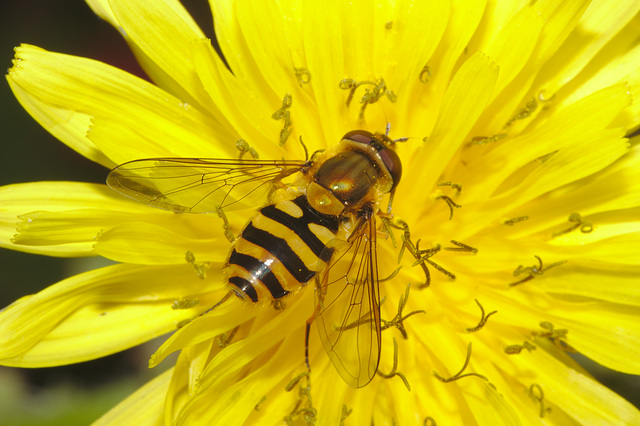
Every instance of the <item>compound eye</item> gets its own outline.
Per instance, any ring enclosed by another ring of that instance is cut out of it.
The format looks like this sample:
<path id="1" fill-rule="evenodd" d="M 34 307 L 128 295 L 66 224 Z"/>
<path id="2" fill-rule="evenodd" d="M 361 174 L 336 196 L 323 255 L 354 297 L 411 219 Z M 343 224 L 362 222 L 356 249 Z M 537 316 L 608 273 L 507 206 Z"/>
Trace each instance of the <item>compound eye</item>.
<path id="1" fill-rule="evenodd" d="M 391 189 L 392 190 L 397 186 L 400 181 L 402 173 L 402 166 L 401 161 L 396 151 L 391 148 L 384 146 L 378 153 L 378 154 L 385 165 L 391 176 L 393 183 Z"/>
<path id="2" fill-rule="evenodd" d="M 344 135 L 342 139 L 364 144 L 369 145 L 372 141 L 374 139 L 374 135 L 372 133 L 365 130 L 356 130 L 348 132 Z"/>
<path id="3" fill-rule="evenodd" d="M 402 173 L 402 165 L 399 157 L 395 151 L 386 144 L 391 142 L 390 139 L 383 135 L 377 136 L 366 130 L 355 130 L 349 132 L 344 135 L 343 140 L 347 140 L 374 147 L 390 174 L 393 182 L 391 190 L 393 190 L 399 183 Z"/>

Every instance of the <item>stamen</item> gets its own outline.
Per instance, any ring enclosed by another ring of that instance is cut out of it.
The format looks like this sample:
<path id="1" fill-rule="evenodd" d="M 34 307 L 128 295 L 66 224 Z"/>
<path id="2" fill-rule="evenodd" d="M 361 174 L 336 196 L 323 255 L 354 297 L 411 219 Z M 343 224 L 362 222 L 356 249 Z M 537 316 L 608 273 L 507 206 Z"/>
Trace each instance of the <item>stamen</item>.
<path id="1" fill-rule="evenodd" d="M 533 337 L 538 337 L 547 338 L 551 341 L 560 349 L 567 352 L 576 352 L 566 341 L 568 334 L 568 329 L 555 329 L 555 326 L 549 322 L 543 321 L 538 325 L 546 331 L 542 332 L 535 332 L 537 331 L 532 332 Z"/>
<path id="2" fill-rule="evenodd" d="M 483 307 L 480 302 L 476 299 L 474 299 L 476 303 L 479 307 L 481 311 L 481 317 L 480 322 L 476 326 L 471 328 L 467 328 L 467 331 L 471 332 L 475 332 L 480 330 L 486 323 L 490 316 L 491 316 L 497 313 L 499 311 L 493 311 L 489 313 L 485 316 L 485 312 Z"/>
<path id="3" fill-rule="evenodd" d="M 349 416 L 352 412 L 352 409 L 350 409 L 344 404 L 343 403 L 341 417 L 340 422 L 340 426 L 344 426 L 344 422 Z"/>
<path id="4" fill-rule="evenodd" d="M 544 95 L 545 90 L 543 88 L 538 94 L 538 100 L 543 103 L 551 101 L 554 99 L 555 99 L 556 93 L 555 93 L 549 98 L 545 98 Z"/>
<path id="5" fill-rule="evenodd" d="M 440 199 L 444 200 L 447 204 L 450 210 L 450 215 L 449 220 L 451 220 L 453 216 L 453 209 L 462 207 L 455 203 L 450 197 L 443 195 L 439 195 L 434 198 L 436 199 Z M 449 186 L 456 190 L 456 194 L 460 193 L 462 189 L 462 185 L 454 182 L 446 181 L 448 182 L 443 182 L 436 185 L 439 187 L 445 186 Z"/>
<path id="6" fill-rule="evenodd" d="M 504 352 L 509 355 L 518 354 L 519 354 L 525 349 L 529 351 L 530 352 L 537 349 L 538 348 L 534 345 L 526 341 L 524 341 L 522 345 L 509 345 L 504 348 Z"/>
<path id="7" fill-rule="evenodd" d="M 218 347 L 222 349 L 226 347 L 230 344 L 238 330 L 239 330 L 239 326 L 237 326 L 231 330 L 228 335 L 226 332 L 220 335 L 216 338 L 218 345 Z"/>
<path id="8" fill-rule="evenodd" d="M 524 107 L 517 111 L 515 115 L 505 124 L 503 128 L 506 128 L 512 125 L 515 121 L 524 119 L 530 117 L 537 108 L 538 106 L 538 101 L 536 98 L 532 98 Z"/>
<path id="9" fill-rule="evenodd" d="M 292 121 L 291 119 L 290 108 L 292 104 L 292 96 L 290 93 L 286 93 L 283 99 L 281 108 L 272 114 L 272 119 L 277 120 L 283 120 L 283 128 L 280 133 L 280 146 L 284 145 L 286 141 L 291 133 Z"/>
<path id="10" fill-rule="evenodd" d="M 192 319 L 186 319 L 179 321 L 176 326 L 177 329 L 181 329 L 182 328 L 192 321 Z"/>
<path id="11" fill-rule="evenodd" d="M 253 159 L 259 159 L 259 155 L 257 151 L 252 147 L 243 139 L 238 139 L 235 144 L 237 149 L 240 153 L 239 155 L 239 159 L 243 159 L 241 158 L 245 155 L 243 154 L 249 153 Z"/>
<path id="12" fill-rule="evenodd" d="M 509 226 L 512 226 L 517 223 L 525 221 L 529 219 L 529 216 L 520 216 L 522 217 L 518 217 L 510 219 L 504 219 L 502 223 Z"/>
<path id="13" fill-rule="evenodd" d="M 281 311 L 285 309 L 287 307 L 282 299 L 275 299 L 272 301 L 272 305 L 275 311 Z"/>
<path id="14" fill-rule="evenodd" d="M 230 224 L 225 214 L 222 209 L 218 209 L 216 212 L 219 217 L 223 220 L 223 224 L 224 234 L 228 241 L 232 243 L 235 241 L 235 236 L 232 231 Z"/>
<path id="15" fill-rule="evenodd" d="M 490 143 L 496 142 L 507 137 L 509 135 L 506 133 L 501 133 L 491 136 L 481 136 L 473 137 L 469 143 L 467 144 L 470 145 L 484 145 Z"/>
<path id="16" fill-rule="evenodd" d="M 513 276 L 518 276 L 524 273 L 530 274 L 522 280 L 512 283 L 508 286 L 513 287 L 522 284 L 542 274 L 548 270 L 566 263 L 568 261 L 564 260 L 553 263 L 547 266 L 543 266 L 543 263 L 540 257 L 536 255 L 533 256 L 538 260 L 538 263 L 540 264 L 529 267 L 524 267 L 520 264 L 513 273 Z"/>
<path id="17" fill-rule="evenodd" d="M 395 277 L 399 272 L 402 268 L 402 266 L 400 266 L 394 270 L 388 277 L 381 279 L 378 280 L 378 282 L 382 282 L 389 281 Z"/>
<path id="18" fill-rule="evenodd" d="M 356 81 L 358 80 L 348 78 L 340 81 L 338 85 L 340 89 L 350 91 L 346 101 L 346 106 L 349 107 L 357 88 L 363 85 L 373 85 L 371 89 L 365 89 L 365 93 L 360 100 L 362 106 L 359 115 L 360 120 L 364 120 L 364 113 L 367 105 L 375 103 L 385 95 L 391 103 L 395 102 L 397 98 L 395 94 L 387 88 L 384 79 L 380 79 L 379 81 Z"/>
<path id="19" fill-rule="evenodd" d="M 428 66 L 430 65 L 425 65 L 422 69 L 419 75 L 419 80 L 421 83 L 425 83 L 429 82 L 432 76 L 432 72 L 430 67 Z"/>
<path id="20" fill-rule="evenodd" d="M 429 258 L 436 254 L 441 248 L 440 244 L 430 249 L 421 250 L 419 247 L 420 240 L 414 245 L 411 239 L 408 224 L 402 220 L 398 220 L 397 223 L 388 222 L 390 227 L 403 231 L 401 238 L 403 243 L 400 249 L 398 258 L 398 262 L 400 264 L 405 250 L 406 248 L 416 260 L 411 266 L 415 266 L 420 265 L 423 270 L 426 279 L 424 283 L 419 286 L 420 289 L 430 286 L 430 273 L 426 264 L 427 263 L 450 278 L 455 280 L 455 275 L 445 269 L 431 260 Z"/>
<path id="21" fill-rule="evenodd" d="M 437 424 L 434 418 L 430 416 L 429 416 L 425 418 L 423 422 L 423 426 L 437 426 Z"/>
<path id="22" fill-rule="evenodd" d="M 465 252 L 469 252 L 474 253 L 474 254 L 478 252 L 478 249 L 465 244 L 454 240 L 450 240 L 450 242 L 459 247 L 445 247 L 442 249 L 448 251 Z"/>
<path id="23" fill-rule="evenodd" d="M 183 299 L 175 300 L 172 304 L 170 309 L 177 310 L 189 309 L 200 304 L 200 302 L 198 298 L 195 298 L 191 299 Z"/>
<path id="24" fill-rule="evenodd" d="M 437 184 L 438 187 L 447 186 L 448 186 L 456 190 L 457 195 L 458 194 L 460 193 L 462 189 L 462 185 L 460 184 L 448 181 L 445 182 L 444 182 Z"/>
<path id="25" fill-rule="evenodd" d="M 397 328 L 401 333 L 406 340 L 408 337 L 403 321 L 412 316 L 421 313 L 426 314 L 426 311 L 420 310 L 413 311 L 403 317 L 402 312 L 408 300 L 410 289 L 410 284 L 408 284 L 405 291 L 404 298 L 402 295 L 399 300 L 397 313 L 392 320 L 388 321 L 381 319 L 381 330 L 384 330 L 388 328 L 393 326 Z"/>
<path id="26" fill-rule="evenodd" d="M 435 198 L 436 200 L 441 199 L 445 201 L 448 206 L 450 210 L 450 215 L 449 220 L 451 220 L 453 216 L 453 212 L 454 208 L 458 208 L 462 207 L 462 206 L 455 203 L 450 197 L 444 195 L 440 195 Z"/>
<path id="27" fill-rule="evenodd" d="M 299 399 L 291 412 L 283 419 L 287 425 L 293 425 L 295 418 L 302 416 L 302 421 L 307 424 L 312 425 L 316 423 L 317 417 L 317 411 L 312 405 L 310 377 L 309 372 L 305 371 L 291 380 L 286 386 L 285 389 L 288 393 L 300 382 L 298 390 Z M 306 379 L 306 386 L 301 382 L 303 378 Z M 306 402 L 306 407 L 301 405 Z"/>
<path id="28" fill-rule="evenodd" d="M 389 379 L 395 376 L 399 376 L 407 388 L 408 391 L 412 391 L 409 383 L 405 376 L 401 373 L 397 371 L 398 357 L 398 346 L 395 337 L 393 339 L 394 352 L 393 365 L 391 372 L 389 374 L 385 374 L 378 370 L 377 374 L 384 378 Z"/>
<path id="29" fill-rule="evenodd" d="M 297 81 L 300 86 L 307 84 L 311 81 L 311 75 L 310 71 L 306 68 L 302 67 L 299 68 L 294 66 L 294 73 L 296 77 Z"/>
<path id="30" fill-rule="evenodd" d="M 471 341 L 468 345 L 466 358 L 463 366 L 461 370 L 453 376 L 446 378 L 440 376 L 437 372 L 433 372 L 434 376 L 439 380 L 445 383 L 451 382 L 465 377 L 474 376 L 478 377 L 488 382 L 488 378 L 484 376 L 474 372 L 462 374 L 464 370 L 468 367 L 470 360 L 471 353 L 472 347 Z"/>
<path id="31" fill-rule="evenodd" d="M 260 404 L 262 404 L 265 400 L 266 402 L 267 397 L 268 396 L 264 395 L 263 396 L 259 402 L 254 406 L 254 410 L 256 411 L 260 411 Z"/>
<path id="32" fill-rule="evenodd" d="M 202 280 L 206 279 L 206 273 L 207 269 L 211 266 L 211 262 L 196 262 L 194 254 L 190 251 L 185 252 L 185 258 L 186 262 L 192 265 L 197 276 Z"/>
<path id="33" fill-rule="evenodd" d="M 556 237 L 560 235 L 568 233 L 580 227 L 580 232 L 585 233 L 590 233 L 593 231 L 593 227 L 592 223 L 583 219 L 579 213 L 571 213 L 568 219 L 569 222 L 573 222 L 575 224 L 566 229 L 552 234 L 553 237 Z"/>
<path id="34" fill-rule="evenodd" d="M 396 248 L 397 244 L 394 233 L 392 232 L 391 227 L 393 226 L 390 219 L 384 216 L 380 216 L 384 230 L 384 232 L 388 235 L 391 240 L 393 247 Z M 389 202 L 388 209 L 392 208 L 391 207 L 391 200 L 392 202 L 391 198 Z"/>
<path id="35" fill-rule="evenodd" d="M 552 411 L 551 407 L 545 407 L 544 398 L 544 393 L 540 385 L 534 383 L 530 386 L 529 391 L 529 395 L 534 401 L 539 402 L 540 406 L 540 410 L 539 414 L 540 418 L 544 417 L 545 413 L 549 413 Z M 535 388 L 535 393 L 534 391 Z"/>

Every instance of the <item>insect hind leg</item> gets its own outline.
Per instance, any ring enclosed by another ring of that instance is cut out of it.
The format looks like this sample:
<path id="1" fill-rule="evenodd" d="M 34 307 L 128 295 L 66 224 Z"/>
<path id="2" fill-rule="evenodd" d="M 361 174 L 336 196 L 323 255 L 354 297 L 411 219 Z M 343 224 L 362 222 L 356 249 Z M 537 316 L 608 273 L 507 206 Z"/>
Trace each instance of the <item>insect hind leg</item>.
<path id="1" fill-rule="evenodd" d="M 196 317 L 191 319 L 187 319 L 180 322 L 178 324 L 177 328 L 179 329 L 183 327 L 187 324 L 194 320 L 196 318 L 201 317 L 214 310 L 215 309 L 230 298 L 234 293 L 237 297 L 238 295 L 234 290 L 230 290 L 225 296 L 212 307 L 206 310 L 201 313 Z"/>
<path id="2" fill-rule="evenodd" d="M 238 293 L 233 290 L 230 290 L 223 298 L 212 307 L 201 313 L 200 316 L 203 316 L 216 308 L 226 301 L 233 295 Z"/>
<path id="3" fill-rule="evenodd" d="M 316 313 L 315 315 L 315 311 L 310 318 L 306 321 L 305 342 L 305 363 L 308 371 L 310 372 L 309 353 L 309 344 L 311 325 L 312 323 L 315 319 Z"/>

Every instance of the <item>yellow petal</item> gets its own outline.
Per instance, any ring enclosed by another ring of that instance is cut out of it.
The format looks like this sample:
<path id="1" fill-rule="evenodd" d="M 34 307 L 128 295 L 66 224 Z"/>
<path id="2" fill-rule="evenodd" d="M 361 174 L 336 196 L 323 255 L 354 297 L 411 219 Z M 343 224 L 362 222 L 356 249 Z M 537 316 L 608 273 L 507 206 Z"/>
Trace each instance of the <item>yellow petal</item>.
<path id="1" fill-rule="evenodd" d="M 152 357 L 150 361 L 150 367 L 156 366 L 168 355 L 176 351 L 202 342 L 224 333 L 249 320 L 260 313 L 257 309 L 246 302 L 242 302 L 238 299 L 233 298 L 222 304 L 206 315 L 197 318 L 183 327 L 171 336 L 158 350 Z"/>
<path id="2" fill-rule="evenodd" d="M 472 209 L 459 209 L 458 217 L 464 217 L 465 233 L 480 229 L 508 214 L 507 212 L 547 192 L 601 170 L 629 151 L 623 129 L 604 129 L 631 101 L 624 86 L 616 85 L 602 90 L 559 112 L 536 129 L 504 143 L 484 156 L 472 156 L 473 150 L 466 157 L 470 163 L 456 175 L 456 181 L 464 186 L 473 185 L 474 191 L 470 196 L 479 200 L 475 205 L 470 199 L 461 202 Z M 445 229 L 453 224 L 445 224 Z M 467 215 L 478 216 L 473 218 Z"/>
<path id="3" fill-rule="evenodd" d="M 545 405 L 552 407 L 552 411 L 548 415 L 553 417 L 555 410 L 562 410 L 580 424 L 626 424 L 631 425 L 640 423 L 640 412 L 631 404 L 609 389 L 588 376 L 569 368 L 563 363 L 543 350 L 536 350 L 526 356 L 521 356 L 518 360 L 523 372 L 530 371 L 535 371 L 542 374 L 535 382 L 543 389 Z M 539 411 L 540 404 L 531 398 L 531 403 L 534 410 Z M 528 392 L 529 387 L 532 383 L 525 382 L 523 392 Z M 616 354 L 620 356 L 620 351 Z"/>
<path id="4" fill-rule="evenodd" d="M 110 2 L 109 0 L 85 0 L 85 1 L 93 11 L 93 12 L 112 25 L 117 28 L 119 26 L 116 18 L 111 9 Z"/>
<path id="5" fill-rule="evenodd" d="M 515 77 L 522 69 L 528 61 L 537 43 L 542 27 L 542 21 L 533 8 L 529 7 L 523 7 L 513 18 L 508 21 L 497 35 L 491 38 L 491 44 L 486 51 L 487 56 L 499 67 L 500 71 L 498 80 L 495 89 L 494 96 L 500 93 Z"/>
<path id="6" fill-rule="evenodd" d="M 236 15 L 237 25 L 242 32 L 243 38 L 257 68 L 259 68 L 251 73 L 256 76 L 261 76 L 270 85 L 273 92 L 264 96 L 268 98 L 275 97 L 276 99 L 291 91 L 299 88 L 285 34 L 282 14 L 277 4 L 270 2 L 252 2 L 245 0 L 237 0 L 234 5 Z"/>
<path id="7" fill-rule="evenodd" d="M 93 359 L 126 349 L 175 329 L 179 322 L 193 317 L 208 307 L 210 302 L 206 294 L 222 285 L 219 276 L 203 280 L 199 279 L 191 266 L 186 264 L 172 267 L 138 267 L 130 265 L 114 265 L 74 276 L 49 287 L 37 294 L 20 299 L 0 313 L 0 362 L 4 365 L 33 368 L 68 364 Z M 190 309 L 171 309 L 175 301 L 184 299 L 196 301 Z"/>
<path id="8" fill-rule="evenodd" d="M 156 84 L 184 101 L 195 105 L 197 102 L 172 77 L 149 57 L 129 36 L 125 30 L 120 24 L 112 8 L 111 3 L 107 0 L 85 0 L 95 13 L 114 27 L 125 39 L 140 65 Z M 192 18 L 185 11 L 181 4 L 177 2 L 167 2 L 174 12 L 181 16 L 182 19 L 188 21 Z M 193 28 L 197 28 L 196 23 L 191 23 Z"/>
<path id="9" fill-rule="evenodd" d="M 277 108 L 270 109 L 263 99 L 255 96 L 246 85 L 228 70 L 213 48 L 209 40 L 197 40 L 192 45 L 194 63 L 200 79 L 205 89 L 212 100 L 222 112 L 239 137 L 251 142 L 252 146 L 259 147 L 261 153 L 268 158 L 282 158 L 282 152 L 275 136 L 279 133 L 281 125 L 274 120 L 256 120 L 255 117 L 269 117 Z"/>
<path id="10" fill-rule="evenodd" d="M 548 98 L 558 91 L 561 87 L 575 77 L 596 54 L 622 29 L 630 22 L 640 9 L 640 3 L 633 0 L 628 0 L 617 2 L 615 7 L 611 7 L 611 3 L 605 0 L 593 1 L 589 6 L 576 27 L 553 57 L 546 63 L 541 75 L 542 85 L 546 91 L 546 97 Z"/>
<path id="11" fill-rule="evenodd" d="M 590 0 L 568 0 L 560 2 L 556 2 L 552 0 L 543 0 L 531 5 L 534 8 L 539 11 L 545 22 L 542 34 L 540 40 L 540 46 L 537 53 L 540 63 L 545 62 L 561 45 L 566 39 L 579 21 L 590 3 Z"/>
<path id="12" fill-rule="evenodd" d="M 97 61 L 44 51 L 30 46 L 22 46 L 16 49 L 16 64 L 10 71 L 10 77 L 14 83 L 41 101 L 56 108 L 68 109 L 93 116 L 93 127 L 89 134 L 90 140 L 115 163 L 141 158 L 166 155 L 199 157 L 216 156 L 229 157 L 237 155 L 233 139 L 226 133 L 220 130 L 214 121 L 193 107 L 185 104 L 161 89 L 139 78 L 118 69 Z M 212 143 L 215 139 L 228 142 L 226 146 Z"/>
<path id="13" fill-rule="evenodd" d="M 192 399 L 187 409 L 183 411 L 178 419 L 179 422 L 192 418 L 196 418 L 204 424 L 242 424 L 252 411 L 242 407 L 255 407 L 268 392 L 282 384 L 298 367 L 294 361 L 302 343 L 298 335 L 284 336 L 282 341 L 274 341 L 273 334 L 266 339 L 252 342 L 266 354 L 265 362 L 249 375 L 239 374 L 235 367 L 244 361 L 234 362 L 231 369 L 227 368 L 216 378 L 226 385 L 219 387 L 212 387 L 208 379 L 213 377 L 209 374 L 204 376 L 199 391 Z M 233 348 L 236 344 L 226 349 Z"/>
<path id="14" fill-rule="evenodd" d="M 427 64 L 431 77 L 427 77 L 427 69 L 423 77 L 426 83 L 414 86 L 414 90 L 405 94 L 407 98 L 404 114 L 408 116 L 409 124 L 406 126 L 410 129 L 420 129 L 421 133 L 410 135 L 414 137 L 427 137 L 431 132 L 437 117 L 436 113 L 439 109 L 452 78 L 454 68 L 467 48 L 471 38 L 478 27 L 485 12 L 486 0 L 453 0 L 449 6 L 452 11 L 464 10 L 464 13 L 450 13 L 446 28 L 441 40 L 434 54 Z M 509 3 L 511 2 L 499 2 L 500 5 Z"/>
<path id="15" fill-rule="evenodd" d="M 444 167 L 450 162 L 453 155 L 464 142 L 469 131 L 479 116 L 483 108 L 491 98 L 498 75 L 498 70 L 495 66 L 485 55 L 478 53 L 465 62 L 458 71 L 448 88 L 445 98 L 432 134 L 422 148 L 409 164 L 407 176 L 402 178 L 409 182 L 420 182 L 420 185 L 398 187 L 397 194 L 401 198 L 418 200 L 426 198 L 422 195 L 424 188 L 434 186 Z M 420 209 L 414 209 L 413 214 L 405 219 L 412 223 L 422 213 Z"/>
<path id="16" fill-rule="evenodd" d="M 558 273 L 557 279 L 551 280 L 541 280 L 539 284 L 540 288 L 552 294 L 579 296 L 617 303 L 636 306 L 640 306 L 640 289 L 638 283 L 638 275 L 639 271 L 638 267 L 630 268 L 600 265 L 589 268 L 588 265 L 576 266 L 575 262 L 564 267 Z"/>
<path id="17" fill-rule="evenodd" d="M 488 383 L 478 379 L 474 384 L 482 389 L 478 394 L 467 393 L 467 401 L 479 425 L 497 425 L 514 426 L 523 424 L 512 404 L 504 398 L 498 390 L 493 387 Z"/>
<path id="18" fill-rule="evenodd" d="M 423 123 L 436 115 L 418 107 L 408 99 L 419 99 L 424 102 L 425 97 L 423 91 L 427 85 L 433 84 L 433 80 L 429 81 L 425 69 L 428 64 L 434 65 L 431 61 L 438 46 L 445 44 L 451 41 L 442 42 L 447 26 L 453 25 L 449 19 L 457 19 L 450 13 L 452 6 L 449 2 L 437 1 L 399 2 L 388 10 L 378 7 L 375 11 L 375 29 L 376 39 L 371 51 L 364 49 L 367 53 L 374 53 L 373 62 L 378 68 L 382 63 L 388 66 L 379 72 L 389 85 L 404 102 L 396 102 L 393 109 L 384 108 L 386 114 L 394 114 L 386 118 L 393 124 L 392 128 L 396 134 L 406 135 L 411 123 Z M 465 17 L 472 16 L 475 4 L 468 4 L 469 11 Z M 444 69 L 438 68 L 438 72 L 447 73 Z M 389 60 L 398 57 L 401 61 Z M 474 25 L 467 21 L 466 25 Z"/>
<path id="19" fill-rule="evenodd" d="M 120 197 L 104 185 L 73 182 L 38 182 L 4 186 L 0 188 L 0 245 L 9 248 L 34 253 L 58 256 L 86 256 L 95 254 L 92 249 L 93 239 L 98 231 L 121 220 L 129 220 L 131 215 L 147 215 L 151 210 L 142 205 Z M 22 227 L 22 234 L 15 235 L 18 227 Z M 23 245 L 36 243 L 41 245 Z M 46 230 L 46 234 L 40 233 Z"/>
<path id="20" fill-rule="evenodd" d="M 615 125 L 624 127 L 632 130 L 640 125 L 640 103 L 637 99 L 640 88 L 640 72 L 637 65 L 640 60 L 640 46 L 626 46 L 618 53 L 617 43 L 612 43 L 612 47 L 603 53 L 608 53 L 613 50 L 611 58 L 596 57 L 584 72 L 588 76 L 563 89 L 559 94 L 567 97 L 558 101 L 562 105 L 569 104 L 600 90 L 613 82 L 626 83 L 631 96 L 634 100 L 633 104 L 624 112 L 624 117 L 617 119 Z M 636 36 L 636 27 L 630 26 Z M 637 42 L 633 38 L 633 43 Z"/>
<path id="21" fill-rule="evenodd" d="M 7 80 L 14 95 L 23 107 L 41 126 L 55 137 L 80 154 L 91 160 L 107 167 L 112 167 L 116 165 L 100 151 L 96 145 L 86 137 L 91 124 L 90 115 L 75 111 L 69 107 L 56 107 L 42 100 L 37 96 L 22 87 L 14 81 L 14 74 L 10 71 L 7 76 Z"/>
<path id="22" fill-rule="evenodd" d="M 535 78 L 540 70 L 540 66 L 557 50 L 581 17 L 589 2 L 585 0 L 572 0 L 563 2 L 543 1 L 538 1 L 523 8 L 509 23 L 503 32 L 508 29 L 515 30 L 515 35 L 507 37 L 507 40 L 520 34 L 513 25 L 520 21 L 530 33 L 538 24 L 542 24 L 538 42 L 521 72 L 501 91 L 484 113 L 482 118 L 473 130 L 474 136 L 490 136 L 506 132 L 505 123 L 512 123 L 508 133 L 517 133 L 520 124 L 511 122 L 513 115 L 533 98 L 543 95 L 548 90 L 544 86 L 538 87 Z M 512 60 L 519 64 L 518 56 L 522 53 L 510 40 L 504 46 L 506 55 L 512 54 Z M 520 40 L 526 52 L 529 45 L 526 38 L 515 38 Z M 497 60 L 501 68 L 501 81 L 504 68 L 501 60 Z"/>
<path id="23" fill-rule="evenodd" d="M 157 376 L 117 405 L 95 422 L 92 424 L 96 426 L 122 424 L 133 424 L 142 426 L 147 425 L 161 425 L 164 417 L 164 405 L 167 392 L 173 373 L 173 369 L 170 369 Z"/>
<path id="24" fill-rule="evenodd" d="M 114 0 L 109 2 L 110 9 L 129 42 L 144 68 L 158 84 L 183 101 L 208 110 L 211 104 L 196 75 L 190 49 L 186 48 L 192 41 L 206 38 L 193 19 L 179 1 L 167 0 L 152 3 L 141 1 L 118 1 Z"/>
<path id="25" fill-rule="evenodd" d="M 185 236 L 168 228 L 149 223 L 132 221 L 109 229 L 99 234 L 96 238 L 94 249 L 96 253 L 109 259 L 121 262 L 152 265 L 175 264 L 185 263 L 186 252 L 191 252 L 196 262 L 203 263 L 222 259 L 230 246 L 229 242 L 224 237 L 208 238 Z"/>
<path id="26" fill-rule="evenodd" d="M 568 343 L 586 356 L 609 368 L 629 374 L 640 374 L 640 355 L 637 350 L 640 340 L 640 326 L 638 322 L 638 307 L 597 303 L 593 303 L 571 311 L 571 317 L 563 319 L 563 323 L 556 324 L 557 328 L 567 328 L 569 332 Z"/>
<path id="27" fill-rule="evenodd" d="M 236 25 L 241 32 L 244 46 L 234 46 L 234 56 L 245 50 L 253 58 L 243 62 L 257 68 L 250 70 L 245 68 L 240 75 L 251 71 L 252 81 L 242 85 L 244 90 L 256 88 L 245 101 L 258 102 L 262 99 L 269 100 L 270 114 L 280 107 L 283 96 L 287 93 L 291 94 L 293 100 L 291 111 L 295 118 L 293 125 L 297 134 L 305 136 L 316 135 L 323 130 L 318 125 L 317 107 L 306 86 L 313 86 L 315 82 L 313 71 L 307 68 L 308 64 L 299 57 L 304 55 L 302 36 L 296 22 L 292 22 L 293 5 L 279 5 L 269 2 L 255 2 L 248 0 L 242 0 L 234 4 L 236 16 L 232 25 Z M 295 69 L 306 69 L 311 75 L 309 83 L 301 83 Z M 283 123 L 278 122 L 279 129 L 272 134 L 271 142 L 278 141 L 277 135 Z M 298 50 L 301 54 L 296 58 L 291 54 Z M 265 87 L 259 89 L 258 84 Z M 270 93 L 265 89 L 270 88 Z M 295 137 L 289 137 L 295 141 Z M 265 129 L 261 132 L 265 134 Z"/>
<path id="28" fill-rule="evenodd" d="M 544 197 L 539 197 L 511 212 L 504 218 L 529 216 L 529 220 L 505 230 L 502 222 L 493 226 L 489 231 L 496 231 L 501 227 L 504 234 L 515 240 L 521 237 L 545 235 L 547 239 L 557 234 L 550 243 L 555 245 L 578 244 L 587 241 L 592 241 L 623 233 L 637 232 L 637 209 L 640 205 L 640 199 L 636 196 L 640 191 L 640 145 L 636 145 L 625 155 L 598 175 L 589 177 L 573 183 L 555 191 Z M 584 220 L 591 222 L 595 230 L 586 234 L 577 229 L 569 233 L 561 233 L 576 224 L 567 220 L 571 214 L 578 212 Z M 617 182 L 626 182 L 622 186 Z M 575 234 L 579 235 L 580 239 L 576 239 Z M 558 202 L 561 197 L 562 203 Z"/>
<path id="29" fill-rule="evenodd" d="M 302 29 L 303 43 L 307 60 L 308 68 L 312 74 L 313 88 L 313 94 L 317 107 L 320 112 L 319 118 L 323 133 L 317 137 L 326 144 L 330 141 L 337 140 L 343 135 L 342 131 L 345 127 L 348 111 L 345 105 L 345 94 L 336 89 L 340 81 L 345 78 L 359 78 L 345 75 L 345 54 L 342 38 L 344 29 L 341 24 L 339 13 L 326 13 L 326 5 L 320 2 L 302 2 L 302 20 L 305 24 Z"/>

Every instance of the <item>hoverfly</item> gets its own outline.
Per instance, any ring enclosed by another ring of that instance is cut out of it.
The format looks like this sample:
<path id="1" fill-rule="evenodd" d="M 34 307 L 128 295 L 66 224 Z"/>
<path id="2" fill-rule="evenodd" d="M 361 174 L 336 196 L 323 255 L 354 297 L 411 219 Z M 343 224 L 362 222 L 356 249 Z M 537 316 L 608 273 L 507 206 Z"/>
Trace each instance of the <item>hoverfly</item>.
<path id="1" fill-rule="evenodd" d="M 265 204 L 275 188 L 288 188 L 289 199 L 268 204 L 260 209 L 235 240 L 225 266 L 230 292 L 223 300 L 233 294 L 248 302 L 277 301 L 315 279 L 316 291 L 315 318 L 323 345 L 340 374 L 350 386 L 361 387 L 369 383 L 377 371 L 381 349 L 380 301 L 376 246 L 376 216 L 381 198 L 394 190 L 401 178 L 402 166 L 391 139 L 385 134 L 356 130 L 347 133 L 333 151 L 316 153 L 305 161 L 237 159 L 161 158 L 135 160 L 116 167 L 108 176 L 107 184 L 118 192 L 151 206 L 175 212 L 208 213 Z M 283 180 L 297 173 L 294 183 L 284 185 Z"/>

